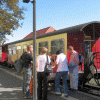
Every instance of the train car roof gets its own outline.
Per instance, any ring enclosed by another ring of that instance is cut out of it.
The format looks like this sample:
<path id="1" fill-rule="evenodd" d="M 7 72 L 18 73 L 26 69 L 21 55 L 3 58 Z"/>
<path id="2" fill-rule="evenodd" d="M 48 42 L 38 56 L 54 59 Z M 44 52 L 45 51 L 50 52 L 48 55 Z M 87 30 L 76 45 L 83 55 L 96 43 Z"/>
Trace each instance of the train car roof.
<path id="1" fill-rule="evenodd" d="M 67 34 L 76 32 L 83 31 L 84 28 L 90 25 L 94 24 L 100 24 L 100 21 L 93 21 L 91 22 L 90 22 L 78 25 L 66 28 L 58 30 L 52 32 L 46 33 L 48 34 L 37 35 L 36 37 L 37 39 L 40 38 L 46 37 L 59 34 L 67 33 Z M 24 39 L 16 41 L 2 45 L 2 46 L 14 44 L 21 42 L 32 40 L 32 36 L 31 38 Z M 92 28 L 93 28 L 93 27 L 92 26 Z M 99 25 L 99 26 L 100 26 L 100 25 Z"/>

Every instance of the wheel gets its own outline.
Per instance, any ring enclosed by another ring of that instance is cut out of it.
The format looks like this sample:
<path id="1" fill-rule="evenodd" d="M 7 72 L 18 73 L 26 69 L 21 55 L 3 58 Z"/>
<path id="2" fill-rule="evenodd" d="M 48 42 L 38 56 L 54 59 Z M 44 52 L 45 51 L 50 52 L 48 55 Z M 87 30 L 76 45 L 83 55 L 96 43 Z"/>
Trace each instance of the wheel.
<path id="1" fill-rule="evenodd" d="M 9 68 L 11 68 L 11 64 L 8 63 L 7 66 Z"/>
<path id="2" fill-rule="evenodd" d="M 91 60 L 90 67 L 90 72 L 92 75 L 96 83 L 96 84 L 100 86 L 99 80 L 99 76 L 97 70 L 98 66 L 97 66 L 94 64 L 98 61 L 95 62 L 95 59 L 98 59 L 98 56 L 100 56 L 100 52 L 95 53 L 97 52 L 93 53 L 93 56 Z M 98 63 L 100 63 L 99 61 Z"/>

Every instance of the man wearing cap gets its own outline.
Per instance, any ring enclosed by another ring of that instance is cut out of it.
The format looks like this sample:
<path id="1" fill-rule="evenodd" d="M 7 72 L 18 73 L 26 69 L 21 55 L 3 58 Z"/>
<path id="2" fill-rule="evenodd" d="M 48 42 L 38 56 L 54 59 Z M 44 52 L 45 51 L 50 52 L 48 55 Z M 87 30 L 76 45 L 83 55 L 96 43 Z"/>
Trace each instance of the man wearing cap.
<path id="1" fill-rule="evenodd" d="M 70 89 L 74 90 L 78 90 L 78 76 L 79 64 L 79 60 L 78 53 L 74 50 L 72 46 L 70 46 L 69 45 L 68 50 L 69 51 L 71 55 L 70 58 L 70 62 L 69 64 L 70 66 L 68 66 L 73 69 L 71 71 L 69 68 L 70 74 Z M 72 67 L 70 67 L 71 65 L 72 65 Z"/>

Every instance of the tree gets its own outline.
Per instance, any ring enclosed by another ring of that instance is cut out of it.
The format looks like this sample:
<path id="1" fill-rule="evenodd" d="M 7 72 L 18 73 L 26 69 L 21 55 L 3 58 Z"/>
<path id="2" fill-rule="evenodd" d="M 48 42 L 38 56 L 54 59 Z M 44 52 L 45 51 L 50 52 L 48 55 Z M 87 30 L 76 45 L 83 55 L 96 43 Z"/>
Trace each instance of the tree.
<path id="1" fill-rule="evenodd" d="M 6 38 L 5 35 L 0 35 L 0 46 L 4 44 L 6 42 Z"/>
<path id="2" fill-rule="evenodd" d="M 23 14 L 25 13 L 22 11 L 26 10 L 22 7 L 21 9 L 19 6 L 19 0 L 0 0 L 0 39 L 2 44 L 2 40 L 5 40 L 7 34 L 8 35 L 12 35 L 12 33 L 15 29 L 16 31 L 18 27 L 23 26 L 21 25 L 23 24 L 18 21 L 24 19 Z"/>

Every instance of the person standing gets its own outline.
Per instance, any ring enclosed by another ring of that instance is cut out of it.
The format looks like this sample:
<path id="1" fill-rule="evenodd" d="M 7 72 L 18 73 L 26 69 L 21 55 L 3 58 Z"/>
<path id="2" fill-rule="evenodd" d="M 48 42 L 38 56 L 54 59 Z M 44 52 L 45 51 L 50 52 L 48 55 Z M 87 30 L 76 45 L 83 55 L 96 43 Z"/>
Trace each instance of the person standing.
<path id="1" fill-rule="evenodd" d="M 50 63 L 52 66 L 53 69 L 55 66 L 54 58 L 52 57 L 52 53 L 50 52 L 49 51 L 48 55 L 50 58 Z"/>
<path id="2" fill-rule="evenodd" d="M 52 53 L 50 51 L 48 54 L 50 58 L 51 62 L 51 65 L 53 61 L 54 63 L 54 59 L 52 57 Z"/>
<path id="3" fill-rule="evenodd" d="M 55 64 L 58 65 L 57 72 L 56 71 L 55 85 L 55 92 L 57 95 L 61 95 L 59 83 L 60 83 L 61 76 L 63 80 L 64 96 L 67 97 L 68 97 L 68 91 L 67 80 L 68 70 L 69 72 L 67 62 L 67 58 L 65 54 L 63 54 L 61 50 L 59 50 L 56 52 L 57 58 Z"/>
<path id="4" fill-rule="evenodd" d="M 33 52 L 33 46 L 32 45 L 28 45 L 27 47 L 27 51 L 22 54 L 21 58 L 23 62 L 23 94 L 26 96 L 23 98 L 31 98 L 30 95 L 29 88 L 30 90 L 30 84 L 32 72 L 31 67 L 31 63 L 33 60 L 32 54 Z"/>
<path id="5" fill-rule="evenodd" d="M 74 67 L 72 72 L 70 72 L 70 89 L 74 90 L 78 90 L 78 76 L 79 64 L 79 60 L 78 53 L 74 50 L 72 46 L 70 46 L 69 45 L 68 50 L 70 53 L 71 54 L 70 59 L 70 63 L 75 63 L 75 67 Z"/>
<path id="6" fill-rule="evenodd" d="M 48 79 L 47 81 L 48 76 L 44 71 L 47 60 L 47 54 L 46 56 L 47 50 L 47 48 L 43 47 L 41 53 L 37 58 L 37 73 L 38 87 L 38 99 L 41 100 L 47 100 L 47 89 Z M 50 64 L 50 58 L 48 55 L 48 61 Z M 42 83 L 43 85 L 43 92 L 42 89 Z M 43 95 L 42 96 L 42 94 L 43 94 Z"/>

